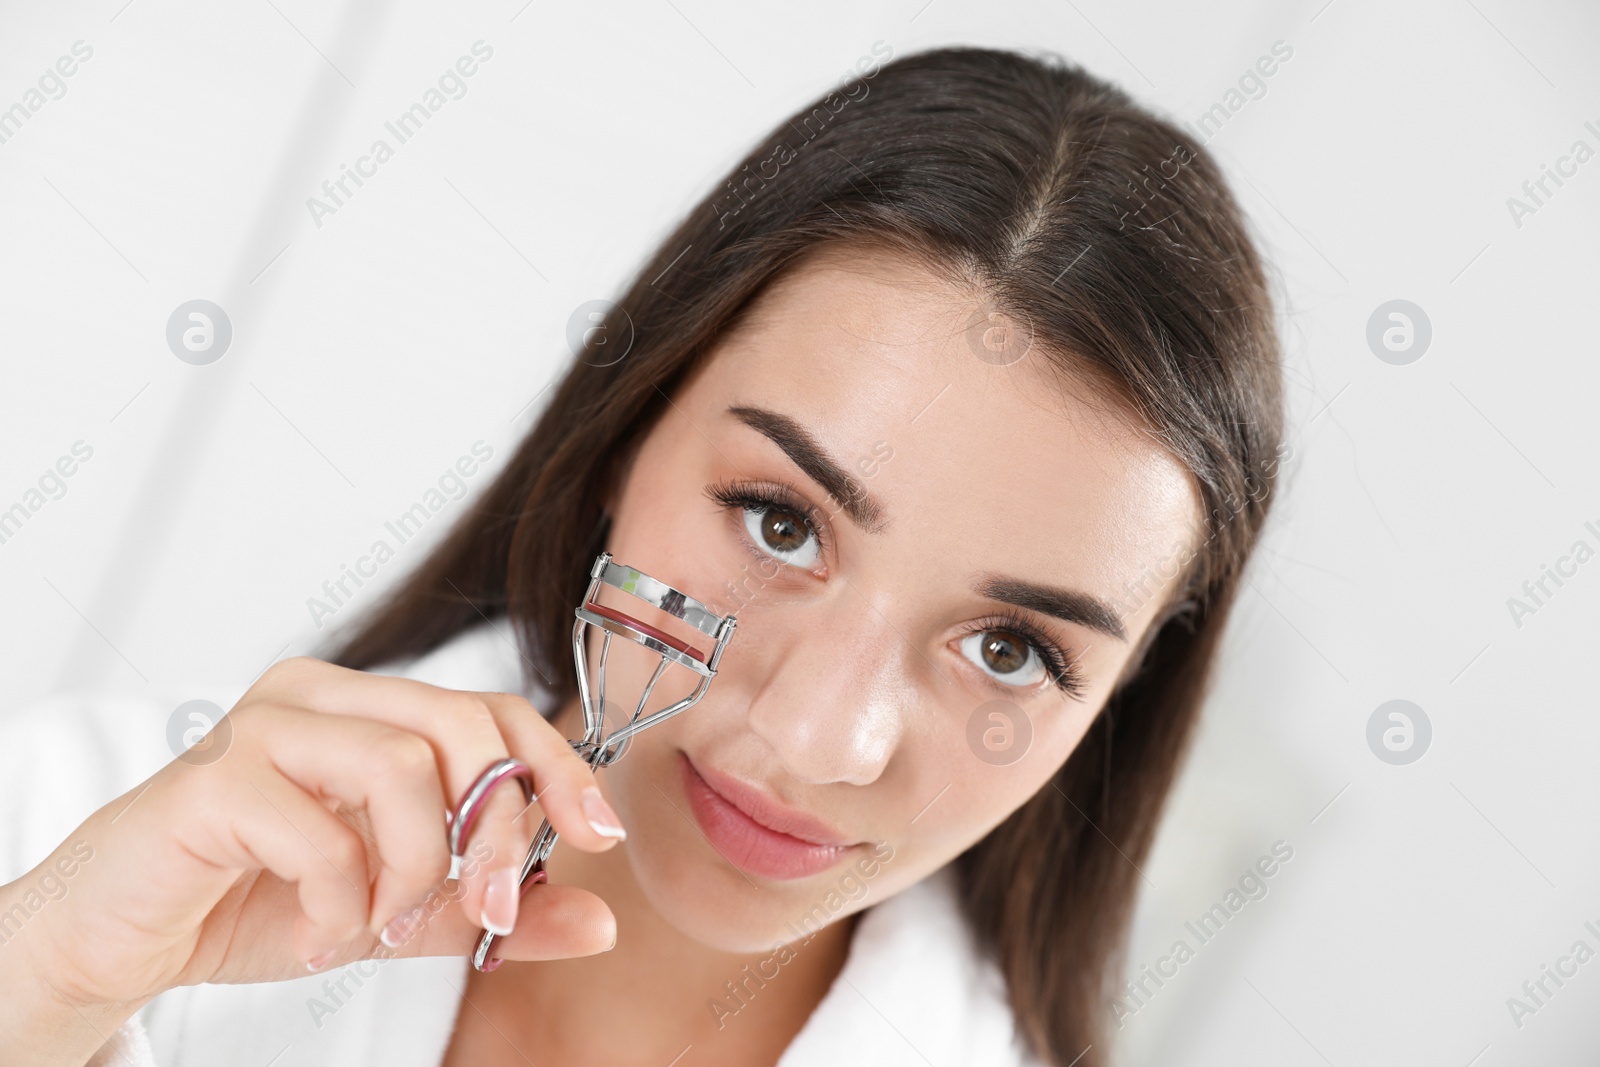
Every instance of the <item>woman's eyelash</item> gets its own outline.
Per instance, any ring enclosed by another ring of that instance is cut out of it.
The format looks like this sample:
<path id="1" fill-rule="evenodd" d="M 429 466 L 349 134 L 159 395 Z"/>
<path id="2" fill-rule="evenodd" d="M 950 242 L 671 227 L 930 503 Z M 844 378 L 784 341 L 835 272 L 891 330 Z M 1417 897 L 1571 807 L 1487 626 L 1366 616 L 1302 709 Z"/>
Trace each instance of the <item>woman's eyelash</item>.
<path id="1" fill-rule="evenodd" d="M 1001 630 L 1018 634 L 1027 640 L 1039 655 L 1054 684 L 1072 699 L 1082 700 L 1087 683 L 1078 664 L 1067 656 L 1051 638 L 1031 622 L 1010 609 L 977 623 L 966 631 L 966 635 Z"/>
<path id="2" fill-rule="evenodd" d="M 816 508 L 785 487 L 768 483 L 719 482 L 707 487 L 706 496 L 725 508 L 763 512 L 771 510 L 789 511 L 801 517 L 810 533 L 817 538 L 819 549 L 825 553 L 829 546 L 824 524 Z"/>

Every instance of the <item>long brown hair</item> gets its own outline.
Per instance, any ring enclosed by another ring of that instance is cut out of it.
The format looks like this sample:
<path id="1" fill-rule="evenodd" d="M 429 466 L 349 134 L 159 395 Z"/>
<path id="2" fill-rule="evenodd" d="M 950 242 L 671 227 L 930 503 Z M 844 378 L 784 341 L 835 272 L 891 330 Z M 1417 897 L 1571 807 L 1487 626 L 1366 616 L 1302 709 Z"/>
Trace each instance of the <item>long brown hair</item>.
<path id="1" fill-rule="evenodd" d="M 1067 372 L 1088 375 L 1188 468 L 1203 498 L 1203 526 L 1174 568 L 1183 578 L 1091 730 L 1048 785 L 956 861 L 964 915 L 1005 976 L 1019 1029 L 1040 1059 L 1056 1064 L 1098 1065 L 1142 864 L 1202 701 L 1215 649 L 1272 498 L 1282 433 L 1282 386 L 1270 293 L 1238 208 L 1212 159 L 1188 135 L 1062 58 L 966 47 L 927 51 L 889 62 L 881 41 L 852 78 L 777 126 L 662 243 L 602 324 L 613 338 L 631 323 L 633 346 L 619 362 L 586 350 L 571 364 L 519 451 L 438 548 L 344 644 L 336 660 L 357 669 L 427 652 L 486 616 L 508 616 L 532 662 L 563 705 L 577 694 L 568 642 L 573 610 L 608 531 L 602 504 L 627 456 L 655 422 L 670 395 L 766 284 L 825 242 L 883 241 L 981 292 L 989 305 L 1029 329 L 1038 355 Z"/>

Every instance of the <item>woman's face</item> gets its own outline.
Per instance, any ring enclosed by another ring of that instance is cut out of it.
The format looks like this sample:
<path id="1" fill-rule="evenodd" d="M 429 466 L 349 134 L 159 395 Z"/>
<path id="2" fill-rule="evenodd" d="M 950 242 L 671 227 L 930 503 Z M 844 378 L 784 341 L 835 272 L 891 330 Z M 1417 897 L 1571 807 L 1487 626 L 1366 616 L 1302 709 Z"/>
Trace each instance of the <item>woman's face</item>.
<path id="1" fill-rule="evenodd" d="M 637 736 L 625 759 L 599 777 L 629 832 L 624 852 L 640 891 L 659 914 L 689 937 L 725 951 L 764 952 L 895 893 L 954 859 L 1043 787 L 1081 739 L 1172 587 L 1174 546 L 1189 546 L 1200 510 L 1186 470 L 1152 441 L 1090 398 L 1064 394 L 1022 331 L 984 333 L 978 300 L 906 260 L 884 253 L 824 251 L 765 291 L 742 328 L 724 338 L 643 441 L 611 503 L 611 553 L 739 620 L 709 693 L 693 708 Z M 623 640 L 611 642 L 606 701 L 630 710 L 659 658 Z M 669 666 L 649 706 L 652 711 L 691 691 L 693 676 Z M 603 599 L 665 629 L 664 616 L 612 589 Z M 577 734 L 576 700 L 560 722 Z"/>

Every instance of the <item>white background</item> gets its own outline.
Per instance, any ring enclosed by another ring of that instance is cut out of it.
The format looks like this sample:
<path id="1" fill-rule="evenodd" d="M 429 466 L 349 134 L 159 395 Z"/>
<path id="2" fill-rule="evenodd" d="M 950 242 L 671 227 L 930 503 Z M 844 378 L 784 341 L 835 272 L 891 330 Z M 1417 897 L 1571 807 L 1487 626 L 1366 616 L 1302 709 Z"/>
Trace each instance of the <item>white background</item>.
<path id="1" fill-rule="evenodd" d="M 1295 852 L 1253 902 L 1120 1029 L 1126 1064 L 1581 1064 L 1600 1043 L 1600 962 L 1591 962 L 1518 1028 L 1505 1001 L 1600 921 L 1595 663 L 1600 562 L 1589 562 L 1519 628 L 1506 602 L 1600 520 L 1594 412 L 1600 159 L 1589 162 L 1519 227 L 1506 202 L 1581 138 L 1600 151 L 1600 8 L 1575 2 L 1037 3 L 954 0 L 793 5 L 781 11 L 707 0 L 651 0 L 620 5 L 259 1 L 217 5 L 150 0 L 28 4 L 0 8 L 0 109 L 12 105 L 79 39 L 94 55 L 0 152 L 0 508 L 10 507 L 79 439 L 94 455 L 0 552 L 0 715 L 65 689 L 105 689 L 169 702 L 238 692 L 275 657 L 320 647 L 305 604 L 480 439 L 495 450 L 484 486 L 539 410 L 529 404 L 564 363 L 567 317 L 585 300 L 617 296 L 656 243 L 779 118 L 836 83 L 881 39 L 899 54 L 953 42 L 1062 51 L 1172 118 L 1193 122 L 1281 39 L 1294 54 L 1208 144 L 1225 168 L 1278 275 L 1295 453 L 1270 534 L 1248 576 L 1206 721 L 1145 874 L 1130 961 L 1150 964 L 1279 839 Z M 495 50 L 467 86 L 319 229 L 304 205 L 479 38 Z M 213 366 L 180 363 L 164 344 L 167 315 L 194 297 L 219 302 L 233 321 L 233 347 Z M 1379 361 L 1364 340 L 1369 314 L 1396 297 L 1420 304 L 1434 328 L 1426 356 L 1405 367 Z M 1421 705 L 1435 733 L 1421 761 L 1391 767 L 1367 748 L 1367 717 L 1395 697 Z M 424 555 L 418 540 L 381 572 L 390 582 Z M 431 542 L 461 510 L 455 502 L 426 529 Z M 342 623 L 380 591 L 369 582 Z"/>

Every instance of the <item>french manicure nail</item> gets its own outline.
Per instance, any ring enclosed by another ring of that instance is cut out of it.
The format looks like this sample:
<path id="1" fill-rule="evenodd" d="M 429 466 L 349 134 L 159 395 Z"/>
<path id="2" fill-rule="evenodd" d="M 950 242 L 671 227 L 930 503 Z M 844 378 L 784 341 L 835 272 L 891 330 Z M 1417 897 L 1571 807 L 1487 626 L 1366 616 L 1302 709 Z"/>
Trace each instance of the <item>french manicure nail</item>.
<path id="1" fill-rule="evenodd" d="M 587 820 L 596 833 L 602 836 L 621 840 L 626 838 L 626 833 L 613 809 L 609 806 L 597 787 L 591 785 L 583 791 L 580 798 L 580 805 Z"/>
<path id="2" fill-rule="evenodd" d="M 397 948 L 411 937 L 417 928 L 423 910 L 419 907 L 406 912 L 402 912 L 385 925 L 380 933 L 380 941 L 387 947 L 392 949 Z"/>
<path id="3" fill-rule="evenodd" d="M 488 876 L 481 916 L 481 924 L 484 929 L 499 936 L 511 934 L 516 922 L 519 898 L 519 871 L 515 868 L 508 867 L 492 871 Z"/>
<path id="4" fill-rule="evenodd" d="M 306 967 L 309 972 L 316 972 L 321 970 L 329 964 L 336 954 L 337 948 L 330 949 L 306 961 Z"/>

